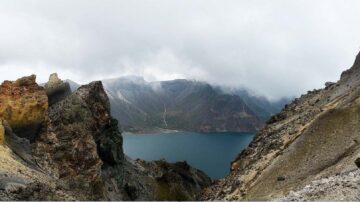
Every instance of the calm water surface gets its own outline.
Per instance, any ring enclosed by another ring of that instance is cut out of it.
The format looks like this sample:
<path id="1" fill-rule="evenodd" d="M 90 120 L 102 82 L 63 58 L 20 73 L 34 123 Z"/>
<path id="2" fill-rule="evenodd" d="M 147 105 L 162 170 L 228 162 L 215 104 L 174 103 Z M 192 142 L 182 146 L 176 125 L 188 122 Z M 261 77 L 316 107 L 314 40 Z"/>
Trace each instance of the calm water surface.
<path id="1" fill-rule="evenodd" d="M 213 179 L 217 179 L 225 176 L 229 173 L 230 163 L 237 155 L 243 149 L 248 145 L 255 135 L 251 133 L 204 133 L 182 132 L 177 132 L 175 133 L 141 134 L 134 134 L 124 133 L 124 152 L 129 156 L 134 159 L 138 158 L 146 160 L 154 160 L 165 159 L 170 162 L 182 161 L 186 160 L 190 165 L 203 171 Z"/>

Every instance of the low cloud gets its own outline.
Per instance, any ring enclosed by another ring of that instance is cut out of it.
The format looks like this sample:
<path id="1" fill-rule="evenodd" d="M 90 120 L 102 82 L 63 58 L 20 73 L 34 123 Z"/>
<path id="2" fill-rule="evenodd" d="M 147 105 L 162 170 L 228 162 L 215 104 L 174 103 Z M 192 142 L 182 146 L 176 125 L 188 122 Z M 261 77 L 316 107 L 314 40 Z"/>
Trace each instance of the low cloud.
<path id="1" fill-rule="evenodd" d="M 166 0 L 120 1 L 95 1 L 87 0 L 67 1 L 45 0 L 31 1 L 3 0 L 0 7 L 0 80 L 12 79 L 33 73 L 37 74 L 39 81 L 44 82 L 51 72 L 58 72 L 62 78 L 68 78 L 83 83 L 93 80 L 117 77 L 127 75 L 139 75 L 150 81 L 180 78 L 195 79 L 232 87 L 246 87 L 272 99 L 288 96 L 298 95 L 311 89 L 322 87 L 325 81 L 336 81 L 342 71 L 351 66 L 360 46 L 360 29 L 358 25 L 360 2 L 355 0 L 343 1 L 292 1 L 278 0 L 274 1 L 200 0 L 196 1 L 188 0 L 170 1 Z"/>

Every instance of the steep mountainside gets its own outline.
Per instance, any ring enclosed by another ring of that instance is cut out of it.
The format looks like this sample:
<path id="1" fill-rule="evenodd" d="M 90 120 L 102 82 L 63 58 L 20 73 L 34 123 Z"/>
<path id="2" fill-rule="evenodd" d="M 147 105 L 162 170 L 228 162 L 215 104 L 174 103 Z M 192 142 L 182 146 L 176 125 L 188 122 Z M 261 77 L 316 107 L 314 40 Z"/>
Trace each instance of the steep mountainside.
<path id="1" fill-rule="evenodd" d="M 238 95 L 244 101 L 246 105 L 260 117 L 266 120 L 272 116 L 280 112 L 285 105 L 291 102 L 291 98 L 282 98 L 279 100 L 274 101 L 270 101 L 266 98 L 263 96 L 258 96 L 250 94 L 249 91 L 242 89 L 238 89 L 233 91 L 233 94 Z"/>
<path id="2" fill-rule="evenodd" d="M 336 83 L 327 82 L 325 89 L 310 91 L 285 107 L 281 112 L 270 119 L 267 124 L 256 136 L 247 149 L 241 152 L 237 158 L 232 162 L 232 171 L 229 176 L 203 191 L 203 199 L 256 200 L 265 200 L 278 198 L 286 199 L 317 200 L 328 199 L 335 200 L 357 200 L 360 193 L 357 187 L 360 182 L 360 178 L 354 161 L 359 157 L 360 151 L 360 56 L 359 53 L 352 68 L 342 73 L 340 80 Z"/>
<path id="3" fill-rule="evenodd" d="M 156 82 L 147 82 L 140 77 L 124 77 L 119 79 L 107 80 L 104 81 L 104 86 L 109 96 L 112 107 L 112 113 L 122 124 L 125 130 L 130 130 L 163 129 L 182 130 L 208 132 L 221 131 L 255 131 L 262 127 L 265 120 L 270 117 L 270 113 L 263 109 L 267 107 L 258 102 L 258 104 L 252 103 L 253 97 L 248 96 L 246 102 L 239 96 L 235 94 L 227 94 L 216 88 L 206 83 L 187 80 L 179 80 Z"/>
<path id="4" fill-rule="evenodd" d="M 13 82 L 5 81 L 0 87 L 0 200 L 195 200 L 202 189 L 210 184 L 211 180 L 202 172 L 189 166 L 186 162 L 182 162 L 171 164 L 164 161 L 147 162 L 139 160 L 133 161 L 124 155 L 122 147 L 122 136 L 118 129 L 118 122 L 110 115 L 110 103 L 101 82 L 94 82 L 80 87 L 72 93 L 69 85 L 57 78 L 57 74 L 53 74 L 44 88 L 37 85 L 35 81 L 35 76 L 25 77 Z"/>

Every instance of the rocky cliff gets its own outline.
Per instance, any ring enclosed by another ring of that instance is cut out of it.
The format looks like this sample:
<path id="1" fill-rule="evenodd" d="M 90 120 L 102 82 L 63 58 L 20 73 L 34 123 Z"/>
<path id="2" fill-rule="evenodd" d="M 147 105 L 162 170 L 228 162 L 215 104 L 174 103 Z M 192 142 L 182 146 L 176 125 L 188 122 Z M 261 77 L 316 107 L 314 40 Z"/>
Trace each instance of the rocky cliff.
<path id="1" fill-rule="evenodd" d="M 122 137 L 118 127 L 118 122 L 110 115 L 110 103 L 101 82 L 95 82 L 82 86 L 72 94 L 68 85 L 62 81 L 54 74 L 43 88 L 38 86 L 35 81 L 35 76 L 25 77 L 15 82 L 5 81 L 0 88 L 0 145 L 0 200 L 193 200 L 197 198 L 202 188 L 210 184 L 210 179 L 202 172 L 192 168 L 185 163 L 177 163 L 133 161 L 125 156 L 122 149 Z"/>
<path id="2" fill-rule="evenodd" d="M 353 171 L 357 169 L 354 161 L 359 156 L 360 148 L 360 53 L 353 66 L 348 70 L 342 73 L 340 80 L 336 83 L 327 82 L 324 89 L 310 91 L 286 106 L 281 112 L 270 119 L 267 124 L 256 136 L 247 149 L 241 152 L 237 158 L 232 162 L 232 170 L 229 176 L 203 191 L 203 199 L 232 200 L 266 200 L 279 198 L 289 195 L 286 199 L 317 200 L 328 199 L 335 200 L 345 199 L 352 200 L 358 200 L 359 190 L 350 189 L 343 189 L 346 180 L 340 180 L 346 178 L 351 173 L 353 183 L 348 182 L 349 186 L 360 182 L 360 178 Z M 325 186 L 327 179 L 338 179 L 339 183 Z M 325 185 L 317 190 L 314 185 Z M 343 194 L 326 195 L 330 192 Z"/>

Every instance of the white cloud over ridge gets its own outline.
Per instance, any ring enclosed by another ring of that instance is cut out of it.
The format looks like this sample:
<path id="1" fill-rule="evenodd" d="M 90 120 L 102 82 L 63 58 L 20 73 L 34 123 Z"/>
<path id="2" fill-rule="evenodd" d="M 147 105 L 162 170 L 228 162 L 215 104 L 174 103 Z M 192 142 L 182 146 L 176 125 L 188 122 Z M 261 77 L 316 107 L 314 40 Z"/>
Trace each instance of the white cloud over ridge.
<path id="1" fill-rule="evenodd" d="M 5 0 L 0 2 L 0 80 L 12 79 L 33 73 L 37 74 L 40 81 L 45 81 L 51 72 L 58 72 L 61 77 L 81 82 L 127 75 L 139 75 L 148 80 L 161 80 L 184 78 L 202 80 L 217 84 L 238 87 L 245 86 L 270 98 L 298 95 L 311 89 L 322 87 L 325 81 L 338 79 L 341 72 L 351 66 L 360 46 L 360 29 L 358 25 L 360 1 L 341 1 L 333 0 L 307 1 L 293 1 L 277 0 L 273 1 L 203 0 L 182 0 L 176 1 L 160 0 L 124 1 L 100 0 L 54 1 L 41 0 L 35 1 Z"/>

